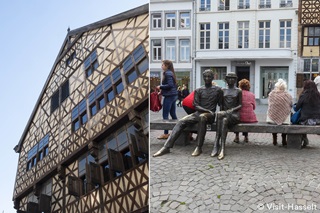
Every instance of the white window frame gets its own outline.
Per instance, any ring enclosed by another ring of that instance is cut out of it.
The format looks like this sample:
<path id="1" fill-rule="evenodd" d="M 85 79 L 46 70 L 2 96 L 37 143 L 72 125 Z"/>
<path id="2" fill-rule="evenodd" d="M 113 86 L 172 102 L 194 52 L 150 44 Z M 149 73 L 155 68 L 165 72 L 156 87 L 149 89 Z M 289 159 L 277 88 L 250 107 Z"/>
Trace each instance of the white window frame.
<path id="1" fill-rule="evenodd" d="M 156 13 L 151 14 L 151 17 L 152 29 L 162 29 L 162 14 L 158 12 Z"/>
<path id="2" fill-rule="evenodd" d="M 271 21 L 260 21 L 258 22 L 259 30 L 258 37 L 259 35 L 258 42 L 259 42 L 258 47 L 261 48 L 270 48 L 271 37 L 270 32 L 271 34 Z M 263 24 L 263 27 L 260 26 L 260 24 Z M 269 23 L 269 27 L 267 26 Z"/>
<path id="3" fill-rule="evenodd" d="M 191 48 L 191 44 L 190 39 L 186 39 L 182 38 L 184 39 L 179 39 L 179 61 L 182 62 L 190 62 Z"/>
<path id="4" fill-rule="evenodd" d="M 279 4 L 280 8 L 287 7 L 293 7 L 293 3 L 292 0 L 280 0 L 280 6 Z"/>
<path id="5" fill-rule="evenodd" d="M 239 0 L 238 5 L 238 9 L 250 9 L 250 0 Z"/>
<path id="6" fill-rule="evenodd" d="M 260 9 L 267 8 L 271 8 L 271 0 L 260 0 L 259 7 Z"/>
<path id="7" fill-rule="evenodd" d="M 291 47 L 292 33 L 292 20 L 280 20 L 279 27 L 280 25 L 280 29 L 279 36 L 280 34 L 279 43 L 279 47 L 282 48 L 289 48 Z M 281 26 L 282 22 L 284 24 L 282 28 Z"/>
<path id="8" fill-rule="evenodd" d="M 199 11 L 210 11 L 211 9 L 211 0 L 200 0 L 200 6 Z"/>
<path id="9" fill-rule="evenodd" d="M 168 29 L 172 29 L 176 28 L 176 13 L 174 12 L 169 12 L 165 13 L 165 27 Z"/>
<path id="10" fill-rule="evenodd" d="M 179 27 L 182 29 L 190 29 L 191 27 L 191 13 L 189 12 L 180 12 L 179 17 Z M 187 16 L 184 16 L 185 15 Z"/>
<path id="11" fill-rule="evenodd" d="M 238 42 L 237 42 L 239 50 L 240 49 L 244 49 L 249 48 L 249 21 L 239 21 L 238 24 Z M 239 44 L 241 44 L 241 47 L 239 47 Z"/>
<path id="12" fill-rule="evenodd" d="M 230 26 L 229 22 L 220 22 L 222 23 L 218 23 L 218 49 L 225 49 L 229 49 L 229 43 L 230 39 L 229 38 L 230 34 L 229 30 Z M 226 24 L 228 24 L 228 28 L 226 28 Z M 222 25 L 222 27 L 220 30 L 220 25 Z M 220 44 L 222 44 L 222 47 L 220 48 Z M 222 36 L 219 35 L 222 34 Z M 219 39 L 222 38 L 222 40 Z M 228 35 L 225 34 L 227 33 Z"/>
<path id="13" fill-rule="evenodd" d="M 230 10 L 230 0 L 219 0 L 218 11 L 226 11 Z"/>
<path id="14" fill-rule="evenodd" d="M 176 43 L 175 39 L 165 39 L 165 59 L 167 60 L 176 61 Z"/>
<path id="15" fill-rule="evenodd" d="M 153 39 L 151 40 L 152 52 L 152 61 L 157 62 L 161 62 L 162 58 L 162 43 L 161 39 Z M 160 45 L 156 45 L 153 43 L 158 42 L 160 41 Z"/>
<path id="16" fill-rule="evenodd" d="M 210 28 L 211 30 L 210 23 L 199 23 L 200 25 L 200 29 L 199 34 L 200 32 L 199 40 L 200 38 L 199 43 L 199 49 L 210 49 L 210 40 L 211 35 Z M 201 25 L 205 26 L 204 27 L 204 29 L 201 29 Z M 201 36 L 202 32 L 204 35 L 205 36 Z M 201 41 L 203 37 L 203 42 L 201 42 Z M 201 45 L 203 45 L 203 48 L 201 48 Z M 209 26 L 209 29 L 206 27 Z M 209 48 L 208 46 L 209 44 Z"/>

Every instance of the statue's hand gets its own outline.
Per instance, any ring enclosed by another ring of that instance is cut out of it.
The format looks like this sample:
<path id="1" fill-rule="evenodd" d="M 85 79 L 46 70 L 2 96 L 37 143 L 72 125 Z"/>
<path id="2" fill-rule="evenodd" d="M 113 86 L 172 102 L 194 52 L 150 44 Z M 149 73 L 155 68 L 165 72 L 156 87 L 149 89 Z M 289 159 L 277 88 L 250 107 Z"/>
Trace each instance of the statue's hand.
<path id="1" fill-rule="evenodd" d="M 209 109 L 209 113 L 213 116 L 215 116 L 215 113 L 210 110 Z"/>

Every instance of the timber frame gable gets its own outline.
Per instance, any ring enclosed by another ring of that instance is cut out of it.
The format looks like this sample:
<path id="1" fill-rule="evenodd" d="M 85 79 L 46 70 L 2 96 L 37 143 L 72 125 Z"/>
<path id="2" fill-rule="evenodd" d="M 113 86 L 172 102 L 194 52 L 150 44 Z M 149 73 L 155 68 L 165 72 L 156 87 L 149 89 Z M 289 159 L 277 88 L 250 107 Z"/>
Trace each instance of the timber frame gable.
<path id="1" fill-rule="evenodd" d="M 149 172 L 148 159 L 148 128 L 149 60 L 149 5 L 147 4 L 74 30 L 69 30 L 39 97 L 30 118 L 19 142 L 14 149 L 19 155 L 13 198 L 15 208 L 19 212 L 142 212 L 148 211 L 148 176 Z M 116 170 L 121 165 L 122 171 Z"/>

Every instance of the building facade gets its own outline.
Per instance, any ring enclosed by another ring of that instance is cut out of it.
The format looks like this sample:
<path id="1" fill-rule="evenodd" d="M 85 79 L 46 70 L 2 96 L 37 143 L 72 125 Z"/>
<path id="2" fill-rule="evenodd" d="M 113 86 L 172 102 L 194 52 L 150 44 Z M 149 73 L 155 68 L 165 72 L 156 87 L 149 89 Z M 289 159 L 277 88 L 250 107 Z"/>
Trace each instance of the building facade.
<path id="1" fill-rule="evenodd" d="M 197 87 L 203 84 L 202 74 L 205 69 L 210 69 L 214 70 L 216 77 L 216 82 L 221 86 L 225 86 L 224 78 L 227 72 L 236 72 L 239 81 L 243 78 L 250 80 L 251 84 L 251 90 L 255 95 L 256 99 L 260 99 L 263 103 L 268 96 L 278 78 L 282 78 L 287 81 L 289 93 L 295 98 L 296 91 L 297 56 L 298 22 L 298 0 L 239 0 L 235 1 L 227 0 L 197 0 L 196 13 L 196 52 L 195 57 L 196 83 Z"/>
<path id="2" fill-rule="evenodd" d="M 174 0 L 169 0 L 165 1 L 161 0 L 150 0 L 150 46 L 151 50 L 150 59 L 150 86 L 151 90 L 155 86 L 160 85 L 162 74 L 161 65 L 163 60 L 167 59 L 173 61 L 175 71 L 178 85 L 185 85 L 189 88 L 193 89 L 193 83 L 192 81 L 194 73 L 192 67 L 193 60 L 192 59 L 193 40 L 194 36 L 193 25 L 192 21 L 194 17 L 193 10 L 193 0 L 187 0 L 180 1 Z"/>
<path id="3" fill-rule="evenodd" d="M 169 0 L 165 1 L 153 0 L 150 4 L 150 17 L 151 61 L 150 68 L 151 74 L 159 78 L 160 66 L 158 62 L 164 59 L 170 59 L 166 53 L 169 48 L 165 40 L 175 37 L 176 44 L 175 48 L 177 57 L 181 57 L 178 52 L 182 49 L 178 41 L 181 36 L 190 36 L 191 43 L 190 48 L 190 63 L 180 63 L 177 59 L 173 60 L 176 67 L 187 65 L 190 72 L 190 85 L 191 90 L 203 84 L 202 74 L 205 69 L 212 69 L 215 73 L 215 80 L 218 85 L 225 87 L 224 78 L 227 72 L 236 72 L 238 79 L 247 78 L 251 83 L 251 90 L 261 102 L 266 102 L 269 92 L 273 89 L 275 81 L 279 78 L 287 80 L 289 93 L 296 98 L 296 75 L 298 71 L 298 8 L 299 4 L 298 0 L 239 0 L 235 1 L 227 0 L 209 0 L 177 1 Z M 190 31 L 185 32 L 178 28 L 173 30 L 166 27 L 169 23 L 167 15 L 174 11 L 177 19 L 181 24 L 180 10 L 190 10 Z M 158 40 L 159 46 L 154 44 L 154 40 Z"/>
<path id="4" fill-rule="evenodd" d="M 302 90 L 303 84 L 303 80 L 308 79 L 312 80 L 319 74 L 320 70 L 319 64 L 320 54 L 320 2 L 313 0 L 299 0 L 299 23 L 298 30 L 299 28 L 298 49 L 298 54 L 299 58 L 297 78 L 297 94 L 299 95 Z"/>
<path id="5" fill-rule="evenodd" d="M 19 155 L 13 198 L 15 209 L 19 212 L 37 213 L 42 212 L 82 212 L 148 212 L 149 175 L 148 154 L 148 108 L 149 86 L 149 5 L 147 4 L 78 29 L 69 31 L 62 46 L 26 127 L 19 142 L 14 149 Z"/>

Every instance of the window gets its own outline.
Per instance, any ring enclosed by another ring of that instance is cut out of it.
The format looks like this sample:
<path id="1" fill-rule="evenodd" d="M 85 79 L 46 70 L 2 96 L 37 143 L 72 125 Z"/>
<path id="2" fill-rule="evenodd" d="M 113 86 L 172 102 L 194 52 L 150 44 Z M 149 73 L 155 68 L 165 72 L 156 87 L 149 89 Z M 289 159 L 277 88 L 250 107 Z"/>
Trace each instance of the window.
<path id="1" fill-rule="evenodd" d="M 229 10 L 230 8 L 230 4 L 229 0 L 219 0 L 219 5 L 218 10 L 221 10 L 219 11 L 224 10 Z"/>
<path id="2" fill-rule="evenodd" d="M 77 106 L 76 105 L 72 111 L 72 116 L 71 114 L 72 122 L 72 131 L 74 132 L 78 130 L 81 126 L 85 124 L 88 120 L 86 106 L 86 99 L 83 99 Z"/>
<path id="3" fill-rule="evenodd" d="M 228 22 L 226 23 L 221 23 L 217 24 L 219 25 L 219 49 L 229 49 L 229 24 Z"/>
<path id="4" fill-rule="evenodd" d="M 180 46 L 179 44 L 180 52 L 179 50 L 180 56 L 179 60 L 182 62 L 189 62 L 190 60 L 190 40 L 188 39 L 181 39 L 179 40 Z"/>
<path id="5" fill-rule="evenodd" d="M 161 52 L 161 41 L 160 39 L 156 39 L 151 41 L 152 43 L 152 60 L 154 61 L 158 61 L 160 62 L 162 57 Z"/>
<path id="6" fill-rule="evenodd" d="M 73 60 L 76 56 L 76 52 L 73 52 L 66 61 L 66 67 L 70 65 Z"/>
<path id="7" fill-rule="evenodd" d="M 141 162 L 148 160 L 148 141 L 146 137 L 142 135 L 137 130 L 131 122 L 130 123 L 125 124 L 113 133 L 106 138 L 101 140 L 99 144 L 99 150 L 98 159 L 103 171 L 104 182 L 109 181 L 118 176 L 123 174 L 127 170 L 128 170 Z"/>
<path id="8" fill-rule="evenodd" d="M 200 6 L 199 11 L 210 11 L 211 9 L 211 0 L 201 0 L 200 2 Z"/>
<path id="9" fill-rule="evenodd" d="M 292 30 L 291 29 L 291 21 L 280 21 L 280 48 L 290 48 L 291 46 L 291 34 Z"/>
<path id="10" fill-rule="evenodd" d="M 101 185 L 100 172 L 100 165 L 96 164 L 94 159 L 93 156 L 88 153 L 85 154 L 78 159 L 78 177 L 70 176 L 68 176 L 68 188 L 69 194 L 78 197 L 85 195 L 94 189 L 100 186 Z"/>
<path id="11" fill-rule="evenodd" d="M 200 49 L 210 49 L 210 24 L 208 23 L 202 23 L 204 24 L 200 24 Z"/>
<path id="12" fill-rule="evenodd" d="M 151 15 L 152 23 L 152 29 L 161 29 L 161 15 L 160 13 L 156 13 Z"/>
<path id="13" fill-rule="evenodd" d="M 292 7 L 293 6 L 292 1 L 293 0 L 281 0 L 280 3 L 280 7 Z"/>
<path id="14" fill-rule="evenodd" d="M 89 93 L 88 99 L 89 103 L 90 115 L 93 116 L 100 110 L 104 107 L 106 103 L 103 91 L 103 82 L 99 84 L 98 84 L 94 90 L 93 91 Z"/>
<path id="15" fill-rule="evenodd" d="M 176 24 L 176 14 L 174 13 L 166 13 L 165 18 L 166 16 L 166 28 L 175 28 Z"/>
<path id="16" fill-rule="evenodd" d="M 111 74 L 113 81 L 115 85 L 116 90 L 115 91 L 116 94 L 120 94 L 124 89 L 124 86 L 122 81 L 120 68 L 116 68 Z"/>
<path id="17" fill-rule="evenodd" d="M 180 15 L 180 28 L 190 28 L 190 12 L 181 12 Z"/>
<path id="18" fill-rule="evenodd" d="M 97 69 L 99 65 L 97 58 L 97 50 L 94 50 L 88 57 L 84 62 L 84 67 L 86 75 L 86 77 L 88 77 L 93 74 L 93 71 Z"/>
<path id="19" fill-rule="evenodd" d="M 108 76 L 104 79 L 103 84 L 104 91 L 106 91 L 106 102 L 111 102 L 115 97 L 115 96 L 112 86 L 111 78 L 112 77 Z"/>
<path id="20" fill-rule="evenodd" d="M 250 9 L 250 0 L 239 0 L 238 9 Z"/>
<path id="21" fill-rule="evenodd" d="M 262 21 L 260 22 L 259 23 L 259 48 L 270 48 L 270 21 Z"/>
<path id="22" fill-rule="evenodd" d="M 175 61 L 176 58 L 175 57 L 176 53 L 175 48 L 175 40 L 173 39 L 167 39 L 166 41 L 165 39 L 166 51 L 165 58 L 172 61 Z"/>
<path id="23" fill-rule="evenodd" d="M 243 21 L 245 22 L 238 22 L 238 48 L 249 48 L 249 22 L 247 21 Z"/>
<path id="24" fill-rule="evenodd" d="M 318 72 L 319 70 L 319 59 L 304 59 L 304 72 Z"/>
<path id="25" fill-rule="evenodd" d="M 52 113 L 61 105 L 63 101 L 69 97 L 69 80 L 66 80 L 53 94 L 51 98 L 51 113 Z"/>
<path id="26" fill-rule="evenodd" d="M 271 0 L 260 0 L 259 8 L 261 9 L 264 8 L 271 8 Z"/>
<path id="27" fill-rule="evenodd" d="M 310 27 L 305 27 L 304 30 L 304 38 L 303 42 L 304 46 L 320 46 L 319 42 L 320 36 L 320 26 L 314 26 Z"/>
<path id="28" fill-rule="evenodd" d="M 37 162 L 41 161 L 43 158 L 49 154 L 49 146 L 48 148 L 49 140 L 49 134 L 48 134 L 42 138 L 36 145 L 29 150 L 27 157 L 27 166 L 26 170 L 29 171 L 32 167 L 36 166 Z"/>

